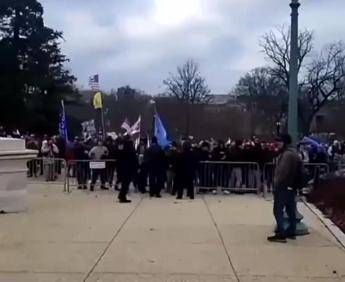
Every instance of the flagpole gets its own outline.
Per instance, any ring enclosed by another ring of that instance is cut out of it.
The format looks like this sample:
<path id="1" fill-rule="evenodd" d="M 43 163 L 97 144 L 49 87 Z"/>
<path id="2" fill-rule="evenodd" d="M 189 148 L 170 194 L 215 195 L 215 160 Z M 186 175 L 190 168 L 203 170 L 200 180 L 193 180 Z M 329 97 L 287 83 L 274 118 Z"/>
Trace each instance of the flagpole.
<path id="1" fill-rule="evenodd" d="M 152 100 L 151 98 L 150 103 L 153 107 L 153 111 L 152 124 L 152 137 L 155 136 L 155 126 L 157 111 L 157 107 L 156 102 L 153 98 Z"/>
<path id="2" fill-rule="evenodd" d="M 103 141 L 105 141 L 106 134 L 105 129 L 104 117 L 103 102 L 104 102 L 103 98 L 103 94 L 101 92 L 102 102 L 101 115 L 102 131 L 103 135 L 102 138 L 103 136 Z"/>
<path id="3" fill-rule="evenodd" d="M 64 102 L 63 98 L 61 101 L 62 112 L 63 128 L 63 132 L 65 139 L 65 143 L 69 142 L 68 141 L 68 133 L 67 129 L 66 116 Z"/>

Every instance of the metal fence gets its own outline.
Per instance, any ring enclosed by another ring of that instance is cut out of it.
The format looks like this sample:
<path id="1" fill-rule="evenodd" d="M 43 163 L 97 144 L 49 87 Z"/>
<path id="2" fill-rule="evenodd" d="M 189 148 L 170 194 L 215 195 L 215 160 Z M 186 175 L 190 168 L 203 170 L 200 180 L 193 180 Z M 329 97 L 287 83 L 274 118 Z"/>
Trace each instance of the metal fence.
<path id="1" fill-rule="evenodd" d="M 259 164 L 254 162 L 212 162 L 206 161 L 199 164 L 197 173 L 196 184 L 198 192 L 212 190 L 216 190 L 218 193 L 227 191 L 232 192 L 255 192 L 259 193 L 262 185 L 262 176 Z"/>
<path id="2" fill-rule="evenodd" d="M 255 162 L 216 162 L 206 161 L 200 163 L 198 167 L 195 182 L 197 192 L 208 191 L 215 191 L 218 193 L 227 192 L 241 193 L 254 192 L 260 194 L 262 191 L 265 196 L 273 191 L 273 182 L 275 166 L 272 162 L 261 165 Z M 63 185 L 65 192 L 70 192 L 70 187 L 77 187 L 81 189 L 86 189 L 93 183 L 95 184 L 98 178 L 101 185 L 116 185 L 116 160 L 103 160 L 99 161 L 85 160 L 71 160 L 67 162 L 63 159 L 53 158 L 36 158 L 27 162 L 28 170 L 28 176 L 31 181 L 37 181 L 56 182 Z M 317 184 L 321 176 L 328 174 L 331 170 L 330 165 L 325 163 L 304 164 L 308 177 L 309 185 Z"/>
<path id="3" fill-rule="evenodd" d="M 317 184 L 320 181 L 320 177 L 329 174 L 331 170 L 329 164 L 325 163 L 305 163 L 304 166 L 308 183 L 309 184 L 313 186 Z M 275 169 L 275 164 L 273 163 L 266 163 L 264 166 L 263 173 L 263 177 L 264 181 L 263 186 L 263 191 L 265 198 L 268 194 L 273 192 L 273 184 Z"/>
<path id="4" fill-rule="evenodd" d="M 67 192 L 70 192 L 70 186 L 76 186 L 80 189 L 87 189 L 90 185 L 94 184 L 95 185 L 98 179 L 98 177 L 102 187 L 108 183 L 111 187 L 113 185 L 115 180 L 115 176 L 116 160 L 101 160 L 97 161 L 93 160 L 72 160 L 68 161 L 67 166 L 68 167 L 67 172 L 66 186 Z"/>
<path id="5" fill-rule="evenodd" d="M 66 191 L 66 182 L 67 168 L 67 164 L 65 159 L 57 158 L 48 158 L 42 157 L 44 158 L 38 158 L 32 159 L 27 162 L 27 166 L 28 170 L 27 174 L 29 179 L 33 182 L 43 182 L 43 181 L 52 183 L 57 182 L 55 183 L 63 184 L 64 188 L 64 191 Z"/>

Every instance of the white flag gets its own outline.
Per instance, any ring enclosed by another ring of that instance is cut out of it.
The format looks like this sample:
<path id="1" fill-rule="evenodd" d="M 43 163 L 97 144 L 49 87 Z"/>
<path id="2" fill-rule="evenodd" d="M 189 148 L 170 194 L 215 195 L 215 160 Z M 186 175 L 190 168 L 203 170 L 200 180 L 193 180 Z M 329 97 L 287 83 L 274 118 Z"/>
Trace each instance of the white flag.
<path id="1" fill-rule="evenodd" d="M 122 123 L 121 128 L 125 130 L 126 130 L 126 134 L 128 134 L 130 132 L 131 128 L 130 124 L 127 118 L 126 118 L 124 122 Z"/>
<path id="2" fill-rule="evenodd" d="M 141 117 L 140 115 L 137 121 L 130 129 L 128 133 L 129 135 L 133 135 L 139 133 L 140 133 L 141 127 Z"/>

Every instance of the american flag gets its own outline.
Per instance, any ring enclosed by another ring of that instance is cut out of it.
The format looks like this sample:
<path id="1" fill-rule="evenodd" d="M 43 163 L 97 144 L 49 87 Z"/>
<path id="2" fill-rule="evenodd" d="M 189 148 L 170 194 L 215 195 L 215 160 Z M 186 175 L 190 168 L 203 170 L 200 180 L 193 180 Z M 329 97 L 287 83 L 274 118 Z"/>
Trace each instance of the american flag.
<path id="1" fill-rule="evenodd" d="M 89 85 L 93 91 L 98 91 L 100 87 L 99 82 L 99 75 L 98 74 L 91 76 L 89 79 Z"/>
<path id="2" fill-rule="evenodd" d="M 140 115 L 136 123 L 130 128 L 129 135 L 133 135 L 139 133 L 140 133 L 141 129 L 141 117 Z"/>
<path id="3" fill-rule="evenodd" d="M 122 129 L 126 130 L 126 134 L 130 132 L 131 128 L 129 120 L 126 118 L 122 124 L 121 127 Z"/>
<path id="4" fill-rule="evenodd" d="M 68 136 L 67 127 L 66 116 L 65 111 L 64 102 L 62 99 L 61 104 L 61 110 L 59 124 L 59 132 L 62 139 L 65 140 L 66 144 L 68 141 Z"/>

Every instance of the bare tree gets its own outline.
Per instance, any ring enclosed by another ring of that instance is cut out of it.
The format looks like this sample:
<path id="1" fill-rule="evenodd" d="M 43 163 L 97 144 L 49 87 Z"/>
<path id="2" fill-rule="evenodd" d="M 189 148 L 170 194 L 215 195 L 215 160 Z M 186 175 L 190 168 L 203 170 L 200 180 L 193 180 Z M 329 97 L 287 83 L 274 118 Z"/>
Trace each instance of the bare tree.
<path id="1" fill-rule="evenodd" d="M 286 92 L 282 84 L 281 80 L 272 75 L 270 68 L 266 67 L 259 67 L 252 70 L 246 74 L 242 77 L 240 79 L 234 90 L 237 96 L 249 96 L 253 97 L 262 96 L 279 96 L 282 92 Z"/>
<path id="2" fill-rule="evenodd" d="M 251 123 L 252 128 L 251 129 L 253 135 L 255 132 L 254 124 L 266 128 L 266 134 L 272 134 L 275 130 L 276 124 L 281 121 L 286 105 L 287 92 L 284 84 L 281 79 L 278 78 L 273 75 L 268 67 L 260 67 L 252 70 L 246 74 L 240 79 L 233 92 L 237 97 L 240 102 L 244 103 L 252 118 Z M 261 120 L 261 124 L 256 124 L 258 123 L 253 121 Z"/>
<path id="3" fill-rule="evenodd" d="M 343 99 L 345 92 L 345 44 L 342 42 L 328 44 L 321 52 L 319 56 L 315 58 L 311 64 L 307 68 L 307 73 L 303 89 L 304 94 L 302 101 L 305 106 L 301 105 L 300 115 L 305 125 L 305 130 L 309 130 L 310 124 L 317 113 L 330 101 L 336 99 Z"/>
<path id="4" fill-rule="evenodd" d="M 199 71 L 199 67 L 197 63 L 192 60 L 188 60 L 184 65 L 177 68 L 177 75 L 173 75 L 171 74 L 169 78 L 163 81 L 164 84 L 167 88 L 167 95 L 171 96 L 184 103 L 190 104 L 207 103 L 211 102 L 212 96 L 210 95 L 210 91 L 206 83 L 206 80 L 201 75 Z"/>
<path id="5" fill-rule="evenodd" d="M 266 56 L 268 60 L 272 62 L 273 66 L 271 69 L 272 74 L 283 81 L 287 89 L 289 88 L 289 76 L 290 54 L 290 40 L 291 32 L 289 26 L 283 25 L 284 26 L 277 27 L 276 30 L 267 33 L 263 35 L 259 43 L 262 50 Z M 313 48 L 313 31 L 305 30 L 299 33 L 299 43 L 298 72 L 302 69 L 305 59 L 311 52 Z"/>
<path id="6" fill-rule="evenodd" d="M 342 42 L 330 44 L 324 48 L 318 56 L 312 59 L 310 64 L 307 64 L 305 59 L 309 56 L 313 49 L 313 33 L 307 29 L 299 33 L 299 51 L 298 70 L 301 77 L 299 85 L 300 92 L 299 99 L 299 116 L 303 133 L 309 133 L 310 126 L 315 116 L 330 100 L 343 97 L 345 93 L 344 87 L 345 81 L 344 69 L 345 61 L 345 46 Z M 260 43 L 262 50 L 266 56 L 273 64 L 271 71 L 272 75 L 280 79 L 288 90 L 289 86 L 290 45 L 290 29 L 285 26 L 281 26 L 274 31 L 267 33 L 261 38 Z M 300 73 L 303 68 L 303 74 Z"/>

